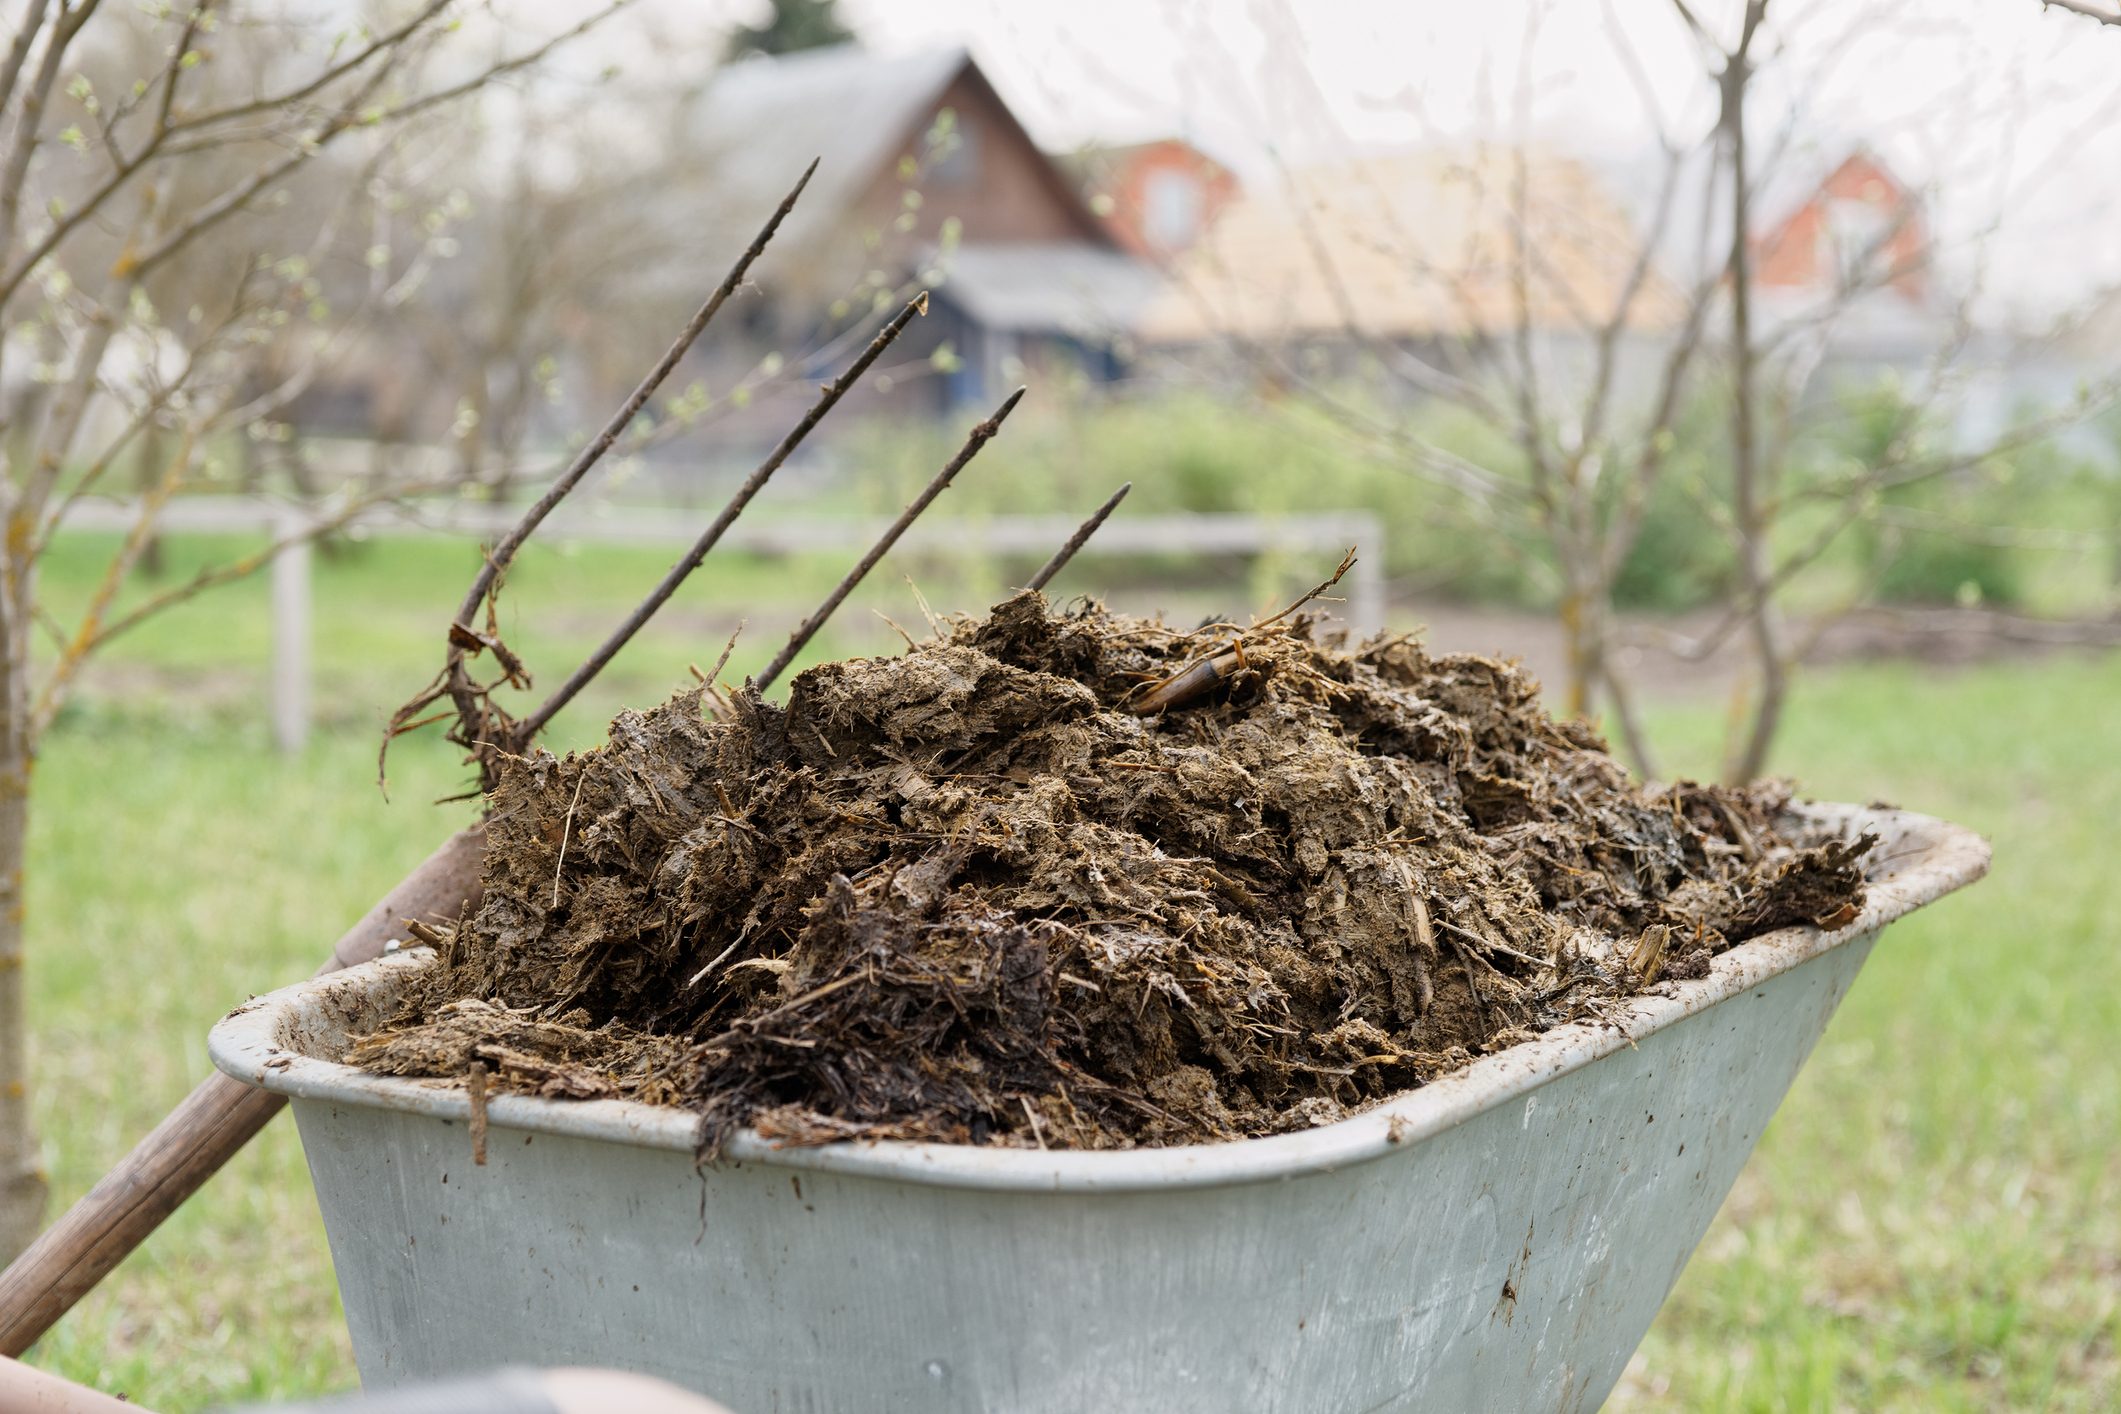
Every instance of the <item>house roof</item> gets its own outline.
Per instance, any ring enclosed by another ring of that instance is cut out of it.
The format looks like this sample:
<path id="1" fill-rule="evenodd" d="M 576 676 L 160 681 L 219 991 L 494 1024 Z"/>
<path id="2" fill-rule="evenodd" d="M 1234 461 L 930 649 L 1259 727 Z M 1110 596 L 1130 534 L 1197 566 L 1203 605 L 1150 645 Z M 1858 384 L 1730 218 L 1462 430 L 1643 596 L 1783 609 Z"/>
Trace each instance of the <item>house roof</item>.
<path id="1" fill-rule="evenodd" d="M 890 56 L 847 44 L 770 58 L 754 56 L 728 65 L 708 85 L 693 118 L 693 158 L 710 174 L 714 208 L 701 216 L 701 237 L 707 249 L 734 258 L 814 157 L 819 165 L 802 199 L 782 227 L 777 246 L 801 247 L 838 233 L 848 213 L 886 167 L 917 145 L 947 93 L 962 80 L 985 92 L 1000 120 L 1013 125 L 1026 151 L 1035 154 L 1052 199 L 1068 211 L 1088 240 L 1109 240 L 1075 184 L 1038 148 L 964 48 L 946 47 Z"/>
<path id="2" fill-rule="evenodd" d="M 708 166 L 721 218 L 713 235 L 735 255 L 814 157 L 819 166 L 804 196 L 782 227 L 781 240 L 798 246 L 829 231 L 885 164 L 901 153 L 955 78 L 973 62 L 962 48 L 944 48 L 885 58 L 849 44 L 775 58 L 753 57 L 729 65 L 711 81 L 696 112 L 697 159 Z"/>
<path id="3" fill-rule="evenodd" d="M 1132 331 L 1162 285 L 1161 277 L 1151 266 L 1121 252 L 1073 243 L 968 244 L 959 248 L 943 269 L 945 277 L 935 293 L 990 329 L 1025 332 L 1055 332 L 1086 339 L 1109 338 Z"/>
<path id="4" fill-rule="evenodd" d="M 1094 181 L 1121 169 L 1134 160 L 1148 154 L 1170 150 L 1182 151 L 1197 159 L 1204 166 L 1236 176 L 1231 165 L 1187 136 L 1171 134 L 1137 141 L 1121 143 L 1087 143 L 1069 151 L 1054 154 L 1056 161 L 1066 170 L 1082 179 Z"/>
<path id="5" fill-rule="evenodd" d="M 1520 154 L 1496 148 L 1475 151 L 1423 149 L 1298 170 L 1281 183 L 1248 191 L 1223 212 L 1208 236 L 1176 263 L 1170 288 L 1150 306 L 1139 332 L 1150 341 L 1189 342 L 1224 336 L 1266 339 L 1323 335 L 1396 338 L 1495 333 L 1515 326 L 1514 278 L 1520 221 L 1513 200 Z M 1523 228 L 1533 254 L 1527 299 L 1534 327 L 1574 329 L 1608 317 L 1634 265 L 1638 244 L 1626 212 L 1585 164 L 1552 153 L 1526 150 Z M 1681 313 L 1677 294 L 1653 272 L 1633 307 L 1633 326 L 1668 328 Z"/>
<path id="6" fill-rule="evenodd" d="M 1880 154 L 1859 143 L 1836 149 L 1818 149 L 1793 154 L 1772 168 L 1753 197 L 1753 219 L 1755 242 L 1772 241 L 1812 203 L 1826 193 L 1829 184 L 1851 165 L 1864 164 L 1878 173 L 1893 189 L 1893 195 L 1902 200 L 1919 201 L 1919 194 Z"/>
<path id="7" fill-rule="evenodd" d="M 1728 258 L 1730 219 L 1727 172 L 1716 158 L 1713 144 L 1704 143 L 1684 153 L 1673 197 L 1672 214 L 1659 251 L 1663 269 L 1675 280 L 1689 281 L 1722 269 Z M 1903 175 L 1904 169 L 1861 143 L 1833 145 L 1805 145 L 1770 152 L 1761 159 L 1768 170 L 1757 175 L 1749 203 L 1755 245 L 1771 243 L 1848 163 L 1861 159 L 1879 168 L 1905 198 L 1920 202 L 1920 189 Z M 1666 178 L 1668 157 L 1648 147 L 1624 159 L 1603 163 L 1599 169 L 1607 188 L 1617 195 L 1640 229 L 1648 228 L 1658 194 Z"/>

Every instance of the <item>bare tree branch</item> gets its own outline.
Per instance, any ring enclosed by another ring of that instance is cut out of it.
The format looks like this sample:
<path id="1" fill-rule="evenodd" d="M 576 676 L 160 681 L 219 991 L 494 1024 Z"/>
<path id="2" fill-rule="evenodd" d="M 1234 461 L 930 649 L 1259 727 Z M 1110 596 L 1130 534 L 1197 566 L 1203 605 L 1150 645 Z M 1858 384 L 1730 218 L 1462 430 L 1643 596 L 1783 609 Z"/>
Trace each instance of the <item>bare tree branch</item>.
<path id="1" fill-rule="evenodd" d="M 617 0 L 531 49 L 496 63 L 457 83 L 391 107 L 371 112 L 363 110 L 408 52 L 407 43 L 438 16 L 443 6 L 432 3 L 398 31 L 395 43 L 380 50 L 383 59 L 345 102 L 308 132 L 290 135 L 290 151 L 208 202 L 136 258 L 132 268 L 143 274 L 165 262 L 201 235 L 303 166 L 348 131 L 400 122 L 455 101 L 539 63 L 558 48 L 590 31 L 630 1 Z M 0 277 L 0 309 L 4 309 L 39 262 L 54 251 L 137 175 L 155 162 L 264 137 L 255 133 L 217 133 L 176 144 L 168 141 L 180 131 L 193 132 L 219 120 L 220 115 L 209 115 L 173 126 L 161 122 L 132 153 L 112 152 L 113 174 L 58 218 L 37 244 Z M 19 173 L 0 194 L 0 254 L 10 248 L 16 215 L 7 208 L 8 192 L 20 186 Z M 177 52 L 167 67 L 165 97 L 172 96 L 185 54 Z M 21 149 L 25 170 L 32 146 Z M 9 182 L 10 172 L 0 170 L 0 182 Z M 82 0 L 91 9 L 101 0 Z"/>
<path id="2" fill-rule="evenodd" d="M 163 473 L 141 498 L 138 515 L 116 554 L 109 560 L 74 632 L 58 656 L 37 697 L 30 719 L 31 736 L 39 735 L 49 725 L 66 690 L 100 637 L 104 618 L 153 533 L 162 510 L 176 492 L 188 472 L 200 425 L 192 421 L 182 430 L 179 447 Z"/>
<path id="3" fill-rule="evenodd" d="M 608 4 L 574 25 L 521 54 L 499 61 L 459 83 L 439 89 L 374 115 L 373 121 L 379 123 L 399 122 L 493 85 L 502 79 L 537 65 L 556 50 L 585 35 L 625 8 L 633 0 L 612 0 Z"/>
<path id="4" fill-rule="evenodd" d="M 151 596 L 129 610 L 95 627 L 81 647 L 83 657 L 150 619 L 213 588 L 250 577 L 292 547 L 324 539 L 354 524 L 369 512 L 403 498 L 446 489 L 442 481 L 404 482 L 344 501 L 338 508 L 306 521 L 299 530 L 277 537 L 258 549 L 236 559 L 201 568 L 189 579 Z"/>
<path id="5" fill-rule="evenodd" d="M 398 26 L 375 34 L 367 44 L 344 60 L 326 66 L 310 79 L 289 90 L 189 117 L 168 126 L 173 135 L 224 125 L 238 119 L 264 113 L 282 114 L 299 106 L 363 66 L 379 54 L 393 53 L 437 18 L 455 0 L 431 0 Z M 165 97 L 165 118 L 168 105 Z"/>
<path id="6" fill-rule="evenodd" d="M 2093 20 L 2103 25 L 2121 27 L 2121 9 L 2104 8 L 2084 0 L 2041 0 L 2042 10 L 2057 9 Z"/>
<path id="7" fill-rule="evenodd" d="M 72 43 L 101 0 L 81 0 L 71 8 L 62 8 L 52 26 L 40 63 L 16 108 L 14 132 L 4 160 L 0 160 L 0 258 L 13 249 L 27 174 L 37 146 L 44 108 Z M 0 295 L 0 310 L 4 308 L 15 281 Z"/>
<path id="8" fill-rule="evenodd" d="M 0 61 L 0 111 L 4 109 L 11 97 L 21 70 L 43 26 L 50 0 L 25 0 L 23 16 L 5 55 Z"/>

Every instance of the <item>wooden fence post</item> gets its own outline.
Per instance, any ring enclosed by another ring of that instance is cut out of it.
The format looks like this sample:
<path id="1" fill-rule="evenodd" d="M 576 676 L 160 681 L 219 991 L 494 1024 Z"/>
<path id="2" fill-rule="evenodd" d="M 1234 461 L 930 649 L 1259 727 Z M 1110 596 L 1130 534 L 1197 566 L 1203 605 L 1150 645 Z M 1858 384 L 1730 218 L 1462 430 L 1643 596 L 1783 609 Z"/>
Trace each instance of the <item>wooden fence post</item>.
<path id="1" fill-rule="evenodd" d="M 1359 550 L 1357 561 L 1345 580 L 1346 600 L 1342 616 L 1355 636 L 1361 638 L 1383 632 L 1387 617 L 1384 532 L 1382 524 L 1371 518 L 1354 518 L 1349 539 Z"/>

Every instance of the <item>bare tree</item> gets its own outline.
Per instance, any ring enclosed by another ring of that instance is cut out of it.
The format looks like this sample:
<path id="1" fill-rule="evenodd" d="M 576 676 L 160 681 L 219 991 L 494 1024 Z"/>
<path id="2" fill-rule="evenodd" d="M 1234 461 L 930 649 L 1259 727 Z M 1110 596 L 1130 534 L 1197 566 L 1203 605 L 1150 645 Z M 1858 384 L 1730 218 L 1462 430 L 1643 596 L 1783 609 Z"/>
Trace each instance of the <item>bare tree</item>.
<path id="1" fill-rule="evenodd" d="M 1649 756 L 1626 678 L 1616 671 L 1615 587 L 1672 462 L 1722 288 L 1713 270 L 1683 283 L 1668 275 L 1660 258 L 1689 220 L 1704 221 L 1712 173 L 1698 170 L 1701 148 L 1660 130 L 1661 174 L 1647 226 L 1638 230 L 1579 161 L 1520 142 L 1483 144 L 1451 155 L 1369 158 L 1310 171 L 1284 170 L 1287 216 L 1307 266 L 1280 301 L 1307 330 L 1281 329 L 1242 259 L 1252 235 L 1216 233 L 1171 271 L 1187 307 L 1179 327 L 1204 327 L 1236 342 L 1245 360 L 1360 450 L 1428 483 L 1444 496 L 1438 509 L 1551 593 L 1566 647 L 1561 708 L 1580 717 L 1610 705 L 1637 759 Z M 1471 413 L 1505 455 L 1479 455 L 1436 438 L 1429 413 L 1442 403 Z"/>
<path id="2" fill-rule="evenodd" d="M 527 69 L 613 11 L 610 5 L 542 42 L 520 43 L 496 61 L 464 63 L 452 0 L 420 0 L 331 39 L 270 0 L 111 7 L 102 0 L 22 0 L 0 56 L 0 327 L 19 331 L 0 346 L 0 389 L 7 396 L 7 464 L 0 482 L 0 1052 L 0 1249 L 12 1255 L 37 1229 L 46 1189 L 29 1111 L 22 962 L 25 844 L 38 744 L 92 654 L 166 606 L 255 569 L 276 546 L 121 608 L 118 594 L 171 498 L 224 475 L 227 439 L 270 419 L 332 353 L 356 310 L 327 308 L 316 269 L 337 252 L 411 123 Z M 76 623 L 57 623 L 38 594 L 38 565 L 70 504 L 90 493 L 137 442 L 155 448 L 139 497 L 140 510 Z M 41 665 L 33 644 L 40 633 L 52 641 Z"/>
<path id="3" fill-rule="evenodd" d="M 712 58 L 658 39 L 656 75 L 559 79 L 423 136 L 423 170 L 371 234 L 376 249 L 423 251 L 440 241 L 441 258 L 410 258 L 386 271 L 362 366 L 350 380 L 394 412 L 398 438 L 442 445 L 463 487 L 508 500 L 536 434 L 552 435 L 569 381 L 599 385 L 573 389 L 575 403 L 601 396 L 603 367 L 632 368 L 653 355 L 643 334 L 671 317 L 670 271 L 690 268 L 698 254 L 698 233 L 655 218 L 675 184 L 713 182 L 681 141 L 646 141 L 642 134 L 677 134 L 686 97 L 712 74 Z"/>
<path id="4" fill-rule="evenodd" d="M 1715 140 L 1726 170 L 1724 289 L 1728 305 L 1721 386 L 1728 397 L 1728 478 L 1708 520 L 1728 538 L 1739 572 L 1714 626 L 1693 640 L 1672 644 L 1688 656 L 1701 657 L 1737 634 L 1746 646 L 1751 685 L 1727 746 L 1725 773 L 1731 780 L 1749 780 L 1766 771 L 1796 670 L 1829 625 L 1861 603 L 1869 585 L 1793 623 L 1790 592 L 1859 526 L 1889 524 L 1892 494 L 1979 471 L 2110 406 L 2121 386 L 2110 370 L 2081 384 L 2075 398 L 1990 436 L 1969 440 L 1949 431 L 1953 398 L 1971 374 L 1983 269 L 1968 270 L 1912 393 L 1897 400 L 1883 433 L 1850 464 L 1800 480 L 1798 450 L 1822 406 L 1818 385 L 1833 327 L 1861 300 L 1913 275 L 1937 276 L 1935 246 L 1901 255 L 1904 214 L 1844 251 L 1833 287 L 1812 305 L 1765 326 L 1756 318 L 1760 284 L 1754 202 L 1764 166 L 1780 156 L 1777 140 L 1757 152 L 1759 117 L 1753 100 L 1769 0 L 1745 0 L 1732 37 L 1722 35 L 1684 0 L 1672 0 L 1720 94 Z M 1989 232 L 2023 199 L 2025 187 L 2000 182 Z"/>
<path id="5" fill-rule="evenodd" d="M 1972 443 L 1938 431 L 1974 369 L 1980 272 L 1968 273 L 1939 316 L 1936 343 L 1875 446 L 1820 473 L 1816 445 L 1837 417 L 1829 356 L 1837 330 L 1869 301 L 1915 279 L 1942 283 L 1935 238 L 1916 228 L 1924 203 L 1911 201 L 1851 242 L 1809 303 L 1761 315 L 1757 199 L 1769 175 L 1789 172 L 1803 137 L 1803 103 L 1872 14 L 1852 12 L 1816 73 L 1802 72 L 1769 22 L 1769 0 L 1738 0 L 1722 27 L 1682 0 L 1669 11 L 1701 56 L 1699 93 L 1713 99 L 1713 121 L 1691 136 L 1664 115 L 1625 28 L 1610 22 L 1615 60 L 1634 81 L 1659 142 L 1658 176 L 1644 215 L 1622 222 L 1581 163 L 1532 144 L 1525 74 L 1513 138 L 1474 150 L 1417 196 L 1362 188 L 1402 180 L 1408 168 L 1371 160 L 1290 176 L 1293 220 L 1317 286 L 1283 295 L 1351 364 L 1317 366 L 1302 343 L 1256 317 L 1264 297 L 1212 239 L 1175 272 L 1207 326 L 1234 336 L 1248 362 L 1299 393 L 1299 407 L 1446 494 L 1446 507 L 1498 553 L 1519 553 L 1551 591 L 1567 650 L 1561 707 L 1575 715 L 1608 711 L 1637 765 L 1655 768 L 1621 659 L 1633 639 L 1616 612 L 1619 583 L 1659 496 L 1688 498 L 1698 541 L 1720 544 L 1734 568 L 1711 626 L 1693 638 L 1655 634 L 1660 645 L 1694 658 L 1740 643 L 1748 675 L 1728 744 L 1726 775 L 1748 780 L 1765 770 L 1797 665 L 1851 598 L 1792 623 L 1794 594 L 1856 527 L 1883 525 L 1895 492 L 1971 473 L 2096 411 L 2114 398 L 2114 380 L 2094 381 L 2074 402 Z M 1421 342 L 1381 331 L 1371 313 L 1394 287 L 1434 302 L 1435 337 Z M 1440 443 L 1426 414 L 1442 402 L 1472 413 L 1510 454 L 1478 455 Z M 2020 200 L 2016 189 L 1995 193 L 1996 222 Z M 1689 459 L 1709 468 L 1674 485 L 1674 465 Z M 1772 93 L 1759 80 L 1769 63 L 1781 65 Z M 1456 244 L 1439 246 L 1436 230 L 1460 230 Z M 1233 252 L 1260 234 L 1231 236 Z M 1722 425 L 1704 434 L 1701 410 Z"/>

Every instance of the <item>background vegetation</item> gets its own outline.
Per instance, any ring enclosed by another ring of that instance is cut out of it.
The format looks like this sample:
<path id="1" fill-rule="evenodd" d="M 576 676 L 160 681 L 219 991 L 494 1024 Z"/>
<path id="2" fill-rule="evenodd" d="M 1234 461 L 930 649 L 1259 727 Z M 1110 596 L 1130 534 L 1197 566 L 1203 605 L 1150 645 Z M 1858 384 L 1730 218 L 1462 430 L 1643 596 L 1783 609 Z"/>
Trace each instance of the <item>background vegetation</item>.
<path id="1" fill-rule="evenodd" d="M 1128 514 L 1191 511 L 1285 515 L 1332 508 L 1369 508 L 1389 527 L 1385 561 L 1397 593 L 1551 610 L 1555 583 L 1550 554 L 1535 538 L 1498 538 L 1496 525 L 1470 526 L 1460 498 L 1387 461 L 1305 403 L 1169 394 L 1089 408 L 1027 404 L 983 466 L 952 492 L 955 512 L 1081 512 L 1124 479 L 1135 483 Z M 2066 445 L 2041 444 L 1982 462 L 1960 474 L 1887 492 L 1882 510 L 1837 545 L 1806 584 L 1803 598 L 1818 606 L 1856 597 L 1893 604 L 1990 606 L 2041 614 L 2100 614 L 2121 601 L 2121 422 L 2073 431 Z M 1712 483 L 1723 464 L 1712 407 L 1700 404 L 1681 419 L 1670 474 L 1658 485 L 1615 587 L 1622 609 L 1656 613 L 1694 610 L 1720 602 L 1731 588 L 1731 550 L 1712 519 L 1724 498 Z M 1818 501 L 1817 511 L 1791 515 L 1782 533 L 1794 545 L 1808 537 L 1834 505 L 1826 488 L 1844 469 L 1877 461 L 1889 419 L 1905 407 L 1881 388 L 1846 392 L 1834 416 L 1818 418 L 1794 454 L 1793 499 Z M 957 433 L 947 428 L 862 428 L 863 487 L 849 501 L 874 515 L 896 510 L 946 455 Z M 1423 440 L 1476 464 L 1508 470 L 1516 454 L 1479 420 L 1433 403 L 1418 413 Z"/>

